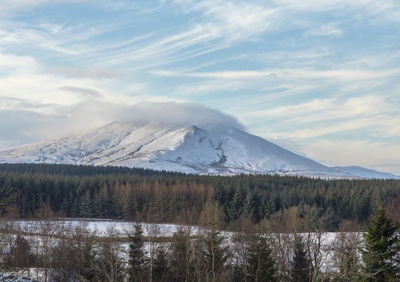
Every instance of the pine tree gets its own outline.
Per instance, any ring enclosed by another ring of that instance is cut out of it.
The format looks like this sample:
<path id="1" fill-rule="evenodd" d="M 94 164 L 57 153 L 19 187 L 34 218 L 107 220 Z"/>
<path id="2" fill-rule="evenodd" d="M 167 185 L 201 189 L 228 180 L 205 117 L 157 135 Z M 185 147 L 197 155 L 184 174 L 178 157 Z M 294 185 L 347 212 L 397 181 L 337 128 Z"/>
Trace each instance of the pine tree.
<path id="1" fill-rule="evenodd" d="M 25 238 L 18 234 L 12 246 L 11 247 L 10 252 L 5 256 L 4 263 L 4 267 L 10 269 L 12 269 L 20 267 L 28 267 L 32 264 L 34 263 L 34 258 L 30 251 L 31 249 L 29 242 Z"/>
<path id="2" fill-rule="evenodd" d="M 397 234 L 395 238 L 395 253 L 394 257 L 395 273 L 395 278 L 398 282 L 400 279 L 400 234 L 398 231 Z M 398 222 L 397 225 L 398 228 L 400 228 L 400 222 Z"/>
<path id="3" fill-rule="evenodd" d="M 190 234 L 190 230 L 184 230 L 184 228 L 178 228 L 176 232 L 173 235 L 170 250 L 171 248 L 171 267 L 172 277 L 171 281 L 191 281 L 192 270 L 191 259 Z"/>
<path id="4" fill-rule="evenodd" d="M 205 247 L 204 254 L 205 260 L 207 267 L 207 272 L 209 275 L 211 281 L 220 281 L 220 278 L 219 278 L 223 271 L 225 262 L 227 261 L 228 255 L 228 247 L 224 246 L 224 242 L 225 238 L 221 235 L 219 231 L 212 229 L 207 234 L 205 238 Z"/>
<path id="5" fill-rule="evenodd" d="M 83 246 L 82 255 L 81 253 L 80 272 L 81 280 L 86 281 L 94 281 L 96 277 L 96 270 L 94 266 L 96 263 L 96 253 L 93 249 L 93 245 L 90 241 L 86 241 Z"/>
<path id="6" fill-rule="evenodd" d="M 164 281 L 168 281 L 169 278 L 168 253 L 164 246 L 160 245 L 157 248 L 156 253 L 155 260 L 154 258 L 153 274 L 152 276 L 154 281 L 158 281 L 160 282 Z"/>
<path id="7" fill-rule="evenodd" d="M 255 234 L 250 237 L 249 242 L 247 248 L 248 255 L 247 266 L 249 282 L 250 281 L 258 282 L 263 281 L 276 281 L 275 276 L 274 262 L 271 255 L 271 250 L 267 240 L 263 235 Z"/>
<path id="8" fill-rule="evenodd" d="M 129 252 L 129 273 L 130 281 L 143 281 L 145 271 L 146 261 L 144 252 L 143 247 L 144 246 L 143 233 L 142 225 L 139 223 L 134 224 L 134 234 L 130 237 Z"/>
<path id="9" fill-rule="evenodd" d="M 373 217 L 369 219 L 369 224 L 364 235 L 365 243 L 365 247 L 362 251 L 362 258 L 364 262 L 363 273 L 364 271 L 365 281 L 393 281 L 396 274 L 394 262 L 394 258 L 396 254 L 395 246 L 396 240 L 395 234 L 396 228 L 390 219 L 387 217 L 383 208 L 379 208 Z"/>
<path id="10" fill-rule="evenodd" d="M 301 237 L 297 235 L 295 235 L 295 239 L 294 252 L 293 259 L 291 263 L 291 278 L 290 280 L 294 282 L 305 282 L 310 281 L 310 274 L 311 264 L 308 258 L 305 248 L 305 246 Z"/>

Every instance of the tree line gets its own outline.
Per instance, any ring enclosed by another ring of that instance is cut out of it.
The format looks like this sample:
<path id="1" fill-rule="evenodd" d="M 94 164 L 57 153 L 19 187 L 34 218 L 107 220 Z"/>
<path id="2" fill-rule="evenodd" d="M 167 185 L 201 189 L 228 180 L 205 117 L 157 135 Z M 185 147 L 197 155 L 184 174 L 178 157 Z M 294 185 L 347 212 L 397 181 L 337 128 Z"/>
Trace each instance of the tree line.
<path id="1" fill-rule="evenodd" d="M 400 180 L 329 180 L 271 175 L 241 175 L 228 177 L 188 175 L 139 169 L 61 165 L 42 165 L 1 164 L 0 169 L 0 215 L 12 218 L 40 218 L 44 210 L 50 210 L 55 217 L 84 218 L 106 218 L 171 223 L 197 224 L 207 201 L 216 201 L 222 208 L 224 228 L 230 228 L 243 217 L 249 218 L 254 224 L 266 221 L 285 222 L 294 217 L 311 218 L 321 222 L 321 229 L 328 231 L 338 230 L 343 225 L 352 222 L 358 226 L 363 226 L 375 208 L 382 206 L 394 221 L 400 206 Z M 277 229 L 281 228 L 281 224 L 276 224 Z"/>

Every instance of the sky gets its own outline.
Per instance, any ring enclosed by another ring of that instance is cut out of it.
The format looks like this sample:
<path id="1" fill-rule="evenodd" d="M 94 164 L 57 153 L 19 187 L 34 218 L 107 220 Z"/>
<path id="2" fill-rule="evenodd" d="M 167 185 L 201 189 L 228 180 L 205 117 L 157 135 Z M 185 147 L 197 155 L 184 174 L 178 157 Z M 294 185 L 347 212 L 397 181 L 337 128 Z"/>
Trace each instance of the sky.
<path id="1" fill-rule="evenodd" d="M 235 117 L 251 133 L 262 137 L 292 151 L 330 166 L 341 165 L 358 165 L 400 175 L 400 1 L 394 0 L 250 0 L 244 1 L 206 0 L 0 0 L 0 149 L 58 136 L 111 121 L 117 112 L 134 111 L 137 103 L 155 104 L 153 111 L 173 109 L 174 103 L 187 103 L 189 111 L 195 104 Z"/>

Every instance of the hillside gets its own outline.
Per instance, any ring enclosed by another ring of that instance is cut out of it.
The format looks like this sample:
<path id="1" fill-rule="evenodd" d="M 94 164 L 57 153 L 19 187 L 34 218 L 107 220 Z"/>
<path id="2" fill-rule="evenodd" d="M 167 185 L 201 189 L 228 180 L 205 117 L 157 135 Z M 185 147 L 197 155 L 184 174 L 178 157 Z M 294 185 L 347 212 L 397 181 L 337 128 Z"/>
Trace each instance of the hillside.
<path id="1" fill-rule="evenodd" d="M 83 165 L 136 167 L 194 174 L 211 175 L 266 174 L 295 175 L 328 178 L 386 178 L 400 179 L 399 176 L 361 168 L 349 167 L 328 167 L 284 149 L 264 139 L 248 133 L 238 128 L 213 125 L 200 127 L 192 125 L 188 126 L 173 126 L 149 124 L 136 124 L 132 122 L 115 122 L 105 126 L 59 138 L 0 151 L 0 163 L 45 163 Z"/>

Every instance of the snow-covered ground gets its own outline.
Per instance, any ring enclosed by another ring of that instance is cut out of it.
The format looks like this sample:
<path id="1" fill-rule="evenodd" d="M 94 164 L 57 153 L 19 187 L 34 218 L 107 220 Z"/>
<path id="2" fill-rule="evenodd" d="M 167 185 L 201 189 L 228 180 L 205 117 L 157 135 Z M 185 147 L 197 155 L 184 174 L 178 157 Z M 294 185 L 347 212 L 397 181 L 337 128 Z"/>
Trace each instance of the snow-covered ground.
<path id="1" fill-rule="evenodd" d="M 65 231 L 73 230 L 79 227 L 85 229 L 90 232 L 94 233 L 98 236 L 106 236 L 111 233 L 115 236 L 123 237 L 133 230 L 134 222 L 122 221 L 116 221 L 104 219 L 93 219 L 89 220 L 85 219 L 64 219 L 60 220 L 52 220 L 48 221 L 38 220 L 18 220 L 8 223 L 12 225 L 12 229 L 33 234 L 41 234 L 43 227 L 49 224 L 52 228 L 60 230 L 67 230 Z M 176 232 L 180 225 L 170 224 L 151 224 L 143 223 L 142 225 L 144 236 L 157 232 L 157 236 L 169 237 L 175 232 Z M 199 229 L 196 227 L 190 227 L 194 233 Z"/>
<path id="2" fill-rule="evenodd" d="M 230 175 L 243 173 L 248 174 L 269 174 L 296 175 L 327 178 L 396 178 L 400 180 L 400 176 L 393 175 L 356 167 L 328 167 L 284 149 L 262 138 L 247 133 L 237 128 L 214 125 L 200 127 L 191 125 L 181 127 L 174 125 L 137 124 L 130 122 L 115 122 L 102 127 L 60 138 L 21 146 L 6 150 L 0 151 L 0 163 L 47 163 L 89 165 L 137 167 L 197 174 L 209 174 Z"/>
<path id="3" fill-rule="evenodd" d="M 29 235 L 23 236 L 30 242 L 32 247 L 36 252 L 41 253 L 41 249 L 45 241 L 47 246 L 52 245 L 56 246 L 59 237 L 43 237 L 43 228 L 51 227 L 54 230 L 63 230 L 62 233 L 53 232 L 52 235 L 68 235 L 70 231 L 79 227 L 83 228 L 91 232 L 95 232 L 97 236 L 114 236 L 115 244 L 119 251 L 119 255 L 122 261 L 126 263 L 128 259 L 129 242 L 121 241 L 117 238 L 122 238 L 127 236 L 128 232 L 131 234 L 134 223 L 125 221 L 115 221 L 103 219 L 63 219 L 42 221 L 34 220 L 20 220 L 9 222 L 2 222 L 3 228 L 8 226 L 9 230 L 13 229 L 17 231 L 28 232 Z M 340 233 L 330 232 L 325 233 L 304 233 L 298 234 L 308 242 L 310 249 L 315 251 L 315 259 L 322 271 L 328 270 L 335 271 L 334 258 L 334 251 L 335 247 L 340 246 Z M 192 234 L 194 235 L 203 230 L 197 227 L 169 224 L 145 224 L 143 226 L 144 235 L 170 237 L 179 227 L 190 228 Z M 271 245 L 275 252 L 279 253 L 285 250 L 290 252 L 294 239 L 294 234 L 266 234 L 273 243 Z M 225 243 L 231 250 L 233 255 L 235 255 L 235 238 L 238 233 L 224 231 Z M 351 237 L 359 242 L 358 244 L 362 243 L 362 233 L 345 233 L 347 240 Z M 144 244 L 145 251 L 148 255 L 153 245 L 149 241 Z M 35 274 L 35 278 L 40 280 L 39 278 L 43 271 L 39 269 L 35 269 L 30 272 Z M 9 242 L 15 238 L 15 234 L 6 233 Z M 169 245 L 168 241 L 161 240 L 160 242 L 154 242 L 154 244 L 162 244 Z M 7 248 L 7 243 L 2 245 Z M 18 280 L 21 281 L 30 281 L 28 280 Z"/>
<path id="4" fill-rule="evenodd" d="M 41 235 L 44 226 L 49 226 L 55 230 L 64 230 L 62 234 L 66 234 L 66 232 L 71 231 L 79 227 L 91 232 L 97 236 L 107 236 L 111 234 L 116 237 L 124 237 L 129 234 L 134 230 L 134 222 L 124 221 L 117 221 L 105 219 L 56 219 L 52 220 L 17 220 L 3 223 L 3 225 L 9 225 L 8 229 L 18 231 L 26 232 L 32 235 Z M 197 226 L 193 226 L 173 224 L 159 224 L 141 223 L 144 236 L 152 236 L 169 237 L 180 228 L 190 229 L 191 234 L 196 235 L 197 233 L 205 230 Z M 320 239 L 324 246 L 332 245 L 336 239 L 338 232 L 323 232 Z M 225 231 L 221 233 L 229 240 L 233 240 L 234 232 Z M 311 234 L 312 238 L 314 233 L 299 233 L 299 235 L 305 238 Z M 270 234 L 273 236 L 277 236 L 277 234 Z M 290 234 L 287 236 L 295 236 Z"/>
<path id="5" fill-rule="evenodd" d="M 15 281 L 24 282 L 32 282 L 35 281 L 28 278 L 26 278 L 17 274 L 5 273 L 1 273 L 0 271 L 0 281 L 5 282 L 17 282 Z"/>

